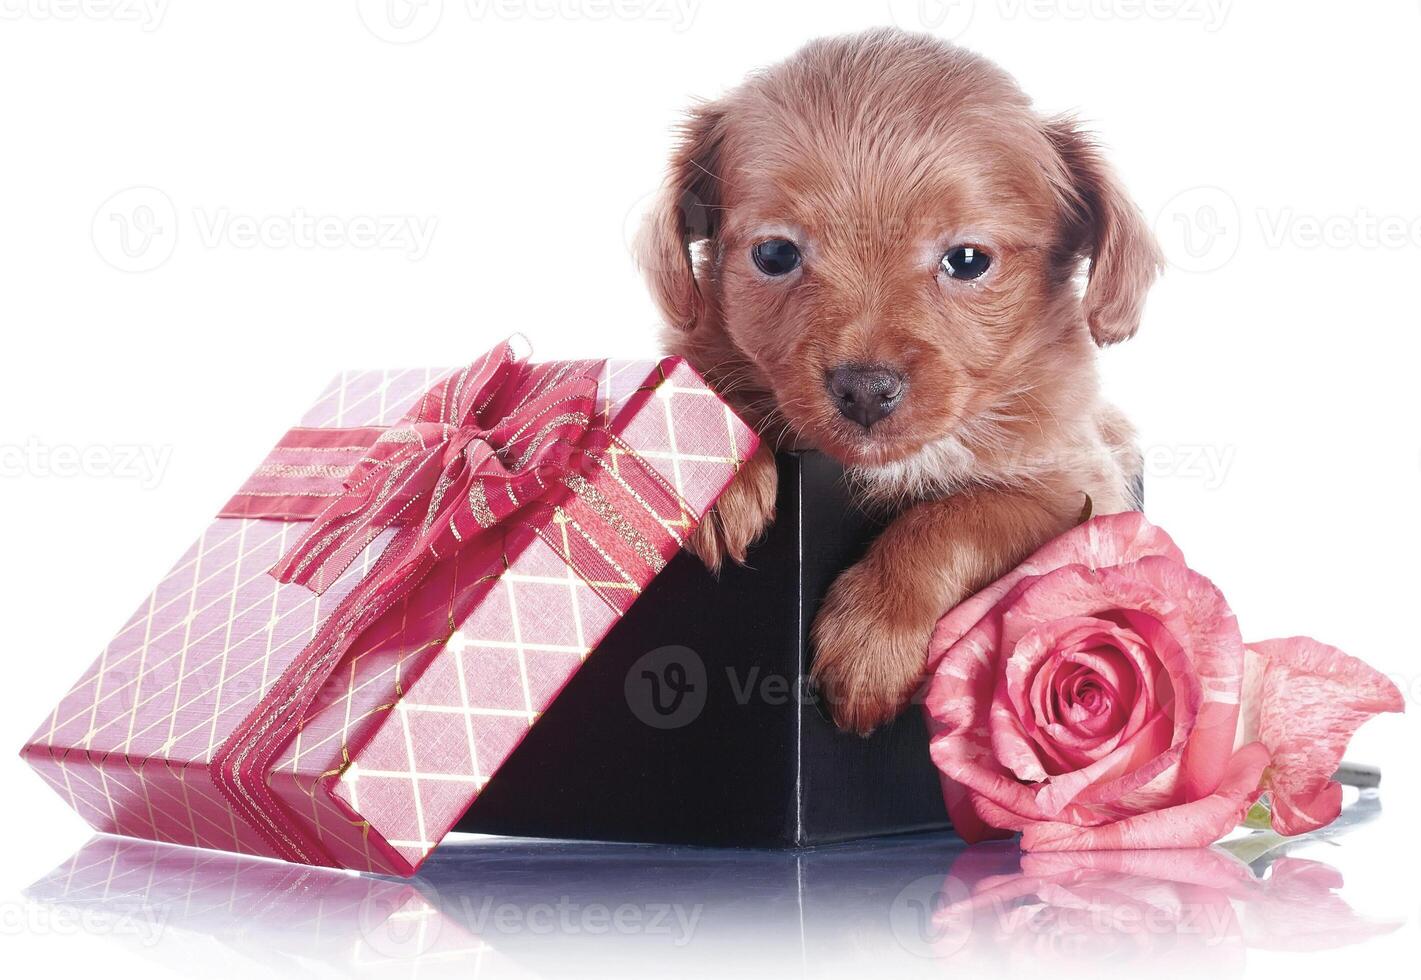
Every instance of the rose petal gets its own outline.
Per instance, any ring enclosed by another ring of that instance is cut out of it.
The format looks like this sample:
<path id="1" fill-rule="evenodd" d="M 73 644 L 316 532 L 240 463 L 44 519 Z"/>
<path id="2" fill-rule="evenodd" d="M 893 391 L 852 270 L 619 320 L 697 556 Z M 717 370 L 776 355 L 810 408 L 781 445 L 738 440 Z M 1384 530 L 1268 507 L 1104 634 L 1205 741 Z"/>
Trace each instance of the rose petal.
<path id="1" fill-rule="evenodd" d="M 1042 575 L 1069 564 L 1081 564 L 1091 568 L 1104 568 L 1135 561 L 1148 556 L 1162 556 L 1183 564 L 1184 556 L 1167 534 L 1151 524 L 1137 511 L 1093 518 L 1048 543 L 1010 573 L 949 611 L 939 620 L 929 646 L 929 670 L 934 669 L 942 655 L 995 606 L 1024 578 Z"/>
<path id="2" fill-rule="evenodd" d="M 1021 578 L 986 615 L 943 656 L 928 689 L 927 709 L 943 726 L 931 753 L 942 773 L 990 801 L 973 800 L 974 811 L 990 824 L 1004 813 L 1012 818 L 994 826 L 1018 830 L 1024 822 L 1053 819 L 1091 825 L 1117 820 L 1126 801 L 1156 808 L 1209 795 L 1216 787 L 1232 747 L 1243 653 L 1232 614 L 1208 580 L 1166 558 L 1146 558 L 1125 569 L 1069 566 L 1042 576 Z M 1121 615 L 1123 610 L 1133 629 L 1154 630 L 1153 647 L 1174 692 L 1172 748 L 1155 742 L 1158 719 L 1152 711 L 1148 739 L 1119 749 L 1096 767 L 1051 777 L 1044 796 L 1040 786 L 1026 786 L 998 758 L 991 738 L 996 669 L 1001 654 L 1032 629 L 1071 616 Z M 1072 805 L 1079 798 L 1101 808 L 1097 814 Z M 1187 637 L 1191 658 L 1173 635 Z M 1193 772 L 1198 782 L 1185 780 Z"/>
<path id="3" fill-rule="evenodd" d="M 1022 781 L 1040 782 L 1048 777 L 1047 763 L 1055 773 L 1078 768 L 1086 763 L 1068 753 L 1063 756 L 1051 742 L 1036 737 L 1042 705 L 1031 703 L 1045 698 L 1044 693 L 1036 689 L 1038 684 L 1048 684 L 1062 657 L 1077 647 L 1091 643 L 1095 637 L 1119 631 L 1113 623 L 1085 616 L 1051 623 L 1017 643 L 1010 656 L 1003 657 L 989 717 L 991 742 L 998 759 Z M 1109 668 L 1097 656 L 1095 666 L 1103 671 Z M 1024 582 L 1022 591 L 1031 586 Z M 1090 757 L 1104 755 L 1104 750 Z M 1117 684 L 1123 683 L 1111 674 Z"/>
<path id="4" fill-rule="evenodd" d="M 1106 567 L 1152 555 L 1163 556 L 1183 563 L 1184 556 L 1165 532 L 1151 524 L 1140 513 L 1124 513 L 1095 518 L 1050 542 L 1006 576 L 946 613 L 939 622 L 929 643 L 928 671 L 937 676 L 945 654 L 1022 581 L 1067 564 L 1080 563 L 1092 567 Z M 935 676 L 925 704 L 930 729 L 941 735 L 950 727 L 937 713 L 950 714 L 943 705 L 954 699 L 963 704 L 963 686 L 944 684 Z M 950 812 L 957 809 L 962 823 L 954 816 L 954 824 L 965 837 L 984 833 L 980 807 L 962 804 L 966 794 L 947 790 L 956 784 L 945 774 L 942 780 Z M 970 656 L 990 656 L 984 652 Z"/>
<path id="5" fill-rule="evenodd" d="M 1113 802 L 1096 783 L 1101 779 L 1128 779 L 1112 789 L 1123 795 L 1171 770 L 1177 775 L 1178 795 L 1164 798 L 1166 804 L 1202 798 L 1213 793 L 1233 749 L 1243 662 L 1243 645 L 1233 616 L 1221 594 L 1206 578 L 1168 558 L 1146 557 L 1126 567 L 1095 570 L 1076 564 L 1019 583 L 999 606 L 999 649 L 1012 649 L 1034 631 L 1074 617 L 1123 617 L 1144 640 L 1165 672 L 1174 700 L 1167 706 L 1173 721 L 1172 747 L 1184 749 L 1182 759 L 1164 758 L 1137 776 L 1111 766 L 1050 777 L 1054 788 L 1040 801 L 1051 814 L 1091 788 L 1093 802 Z M 1136 766 L 1148 760 L 1131 756 Z"/>
<path id="6" fill-rule="evenodd" d="M 973 808 L 987 823 L 1000 829 L 1015 830 L 1021 827 L 1021 820 L 1040 820 L 1046 817 L 1037 803 L 1034 790 L 1021 782 L 998 762 L 990 745 L 983 736 L 973 731 L 951 732 L 944 731 L 932 740 L 930 754 L 935 764 L 943 775 L 962 786 L 970 795 Z M 982 807 L 983 797 L 999 808 L 1017 815 L 1005 821 L 997 819 L 999 814 L 990 814 Z"/>
<path id="7" fill-rule="evenodd" d="M 941 774 L 944 795 L 956 832 L 970 843 L 993 836 L 988 829 L 1011 830 L 1016 827 L 983 819 L 972 795 L 960 783 L 970 780 L 973 784 L 1011 786 L 1024 794 L 1019 783 L 996 761 L 989 737 L 989 715 L 996 676 L 1001 623 L 1000 611 L 992 611 L 956 642 L 947 656 L 941 657 L 928 690 L 925 707 L 932 736 L 932 755 Z M 1004 595 L 1002 606 L 1009 605 L 1032 580 L 1026 579 Z"/>
<path id="8" fill-rule="evenodd" d="M 1181 788 L 1185 799 L 1202 799 L 1215 791 L 1233 749 L 1243 672 L 1243 646 L 1235 617 L 1221 593 L 1208 579 L 1179 563 L 1157 558 L 1145 558 L 1133 565 L 1130 572 L 1172 600 L 1177 614 L 1153 616 L 1174 639 L 1189 638 L 1187 654 L 1203 697 L 1181 763 Z M 1146 634 L 1145 624 L 1131 622 L 1157 653 L 1161 643 Z M 1177 697 L 1183 697 L 1184 692 L 1176 690 Z"/>
<path id="9" fill-rule="evenodd" d="M 997 759 L 1019 779 L 1026 782 L 1041 782 L 1049 776 L 1033 743 L 1023 732 L 1020 723 L 1009 707 L 998 700 L 991 709 L 989 731 L 991 743 Z"/>
<path id="10" fill-rule="evenodd" d="M 930 719 L 949 734 L 979 728 L 984 737 L 998 668 L 997 653 L 1001 636 L 1001 609 L 994 609 L 984 616 L 941 657 L 927 690 L 924 706 Z M 1008 606 L 1034 579 L 1023 581 L 1003 598 L 1002 607 Z"/>
<path id="11" fill-rule="evenodd" d="M 1094 788 L 1108 785 L 1123 786 L 1122 780 L 1137 773 L 1136 781 L 1147 781 L 1179 759 L 1180 750 L 1171 752 L 1169 719 L 1160 715 L 1156 724 L 1148 726 L 1104 757 L 1079 770 L 1053 777 L 1037 791 L 1037 800 L 1043 813 L 1054 818 L 1070 803 L 1080 801 Z"/>
<path id="12" fill-rule="evenodd" d="M 1014 832 L 991 825 L 976 812 L 971 795 L 964 787 L 940 773 L 940 779 L 947 811 L 954 831 L 968 844 L 977 844 L 985 841 L 1006 839 Z"/>
<path id="13" fill-rule="evenodd" d="M 1244 736 L 1260 740 L 1273 755 L 1265 783 L 1272 800 L 1274 829 L 1287 836 L 1307 832 L 1330 823 L 1341 812 L 1342 786 L 1331 779 L 1355 730 L 1376 713 L 1404 711 L 1403 697 L 1393 682 L 1361 661 L 1334 648 L 1302 636 L 1248 644 L 1249 701 L 1241 726 Z"/>
<path id="14" fill-rule="evenodd" d="M 1025 851 L 1110 850 L 1136 848 L 1175 848 L 1208 846 L 1228 833 L 1259 794 L 1259 784 L 1269 760 L 1268 750 L 1260 743 L 1251 743 L 1238 750 L 1230 761 L 1215 792 L 1206 797 L 1165 809 L 1136 815 L 1100 827 L 1082 827 L 1066 823 L 1030 823 L 1024 829 L 1021 845 Z"/>
<path id="15" fill-rule="evenodd" d="M 985 838 L 984 827 L 1018 831 L 1027 821 L 1047 819 L 1037 802 L 1033 790 L 1023 785 L 998 759 L 991 742 L 989 713 L 997 674 L 995 651 L 1001 649 L 1002 614 L 1038 581 L 1032 577 L 1019 582 L 990 614 L 982 618 L 941 661 L 928 689 L 926 705 L 932 737 L 931 755 L 941 774 L 945 798 L 957 832 L 969 841 Z M 1098 816 L 1076 808 L 1069 808 L 1070 818 L 1089 825 L 1113 818 L 1114 814 Z"/>
<path id="16" fill-rule="evenodd" d="M 1062 751 L 1075 768 L 1101 758 L 1140 726 L 1126 723 L 1137 718 L 1142 721 L 1152 705 L 1139 692 L 1149 687 L 1135 672 L 1135 662 L 1119 648 L 1129 642 L 1127 637 L 1102 638 L 1114 646 L 1064 651 L 1056 657 L 1060 665 L 1049 678 L 1049 684 L 1033 684 L 1032 699 L 1044 698 L 1059 705 L 1055 718 L 1037 726 L 1048 735 L 1051 746 Z M 1081 701 L 1072 699 L 1072 691 L 1092 687 L 1096 697 L 1095 708 L 1089 708 Z"/>

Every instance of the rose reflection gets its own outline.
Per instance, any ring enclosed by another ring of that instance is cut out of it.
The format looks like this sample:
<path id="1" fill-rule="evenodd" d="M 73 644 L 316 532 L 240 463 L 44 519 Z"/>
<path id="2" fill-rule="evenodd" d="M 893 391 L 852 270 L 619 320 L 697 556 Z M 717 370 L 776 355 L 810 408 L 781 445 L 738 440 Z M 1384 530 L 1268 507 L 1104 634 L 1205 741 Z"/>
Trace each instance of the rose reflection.
<path id="1" fill-rule="evenodd" d="M 1317 951 L 1351 945 L 1396 930 L 1402 923 L 1360 917 L 1337 893 L 1344 881 L 1339 871 L 1317 860 L 1280 856 L 1257 870 L 1223 847 L 1177 850 L 1022 853 L 1013 845 L 970 847 L 955 861 L 938 894 L 932 918 L 935 953 L 954 963 L 985 961 L 1016 974 L 1049 962 L 1054 970 L 1088 972 L 1135 963 L 1187 965 L 1190 972 L 1209 969 L 1232 974 L 1242 968 L 1247 950 Z"/>
<path id="2" fill-rule="evenodd" d="M 1156 974 L 1240 973 L 1250 950 L 1324 950 L 1363 941 L 1400 925 L 1361 918 L 1338 894 L 1343 878 L 1331 865 L 1283 853 L 1309 844 L 1245 837 L 1247 862 L 1226 850 L 1022 854 L 1012 845 L 965 847 L 949 834 L 904 837 L 783 853 L 466 838 L 445 843 L 413 880 L 396 880 L 101 836 L 28 890 L 27 926 L 56 938 L 82 931 L 124 946 L 164 967 L 187 973 L 196 961 L 211 973 L 248 973 L 255 965 L 278 973 L 439 977 L 557 975 L 596 963 L 606 975 L 935 976 L 1040 972 L 1109 974 L 1119 965 Z"/>

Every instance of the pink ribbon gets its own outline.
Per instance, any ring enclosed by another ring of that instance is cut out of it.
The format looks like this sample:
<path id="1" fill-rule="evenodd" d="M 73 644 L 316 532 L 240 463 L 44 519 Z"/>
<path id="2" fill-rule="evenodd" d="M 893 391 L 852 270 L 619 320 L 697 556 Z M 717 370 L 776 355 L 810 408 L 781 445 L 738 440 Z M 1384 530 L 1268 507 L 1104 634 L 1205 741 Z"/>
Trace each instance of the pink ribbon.
<path id="1" fill-rule="evenodd" d="M 420 536 L 413 549 L 437 558 L 453 551 L 461 542 L 501 522 L 528 503 L 538 499 L 567 472 L 570 456 L 586 435 L 595 406 L 596 381 L 577 370 L 586 363 L 566 362 L 534 371 L 505 344 L 427 393 L 401 424 L 384 431 L 346 479 L 343 494 L 326 508 L 271 572 L 280 582 L 302 584 L 321 595 L 386 528 L 419 520 Z"/>
<path id="2" fill-rule="evenodd" d="M 545 540 L 619 615 L 682 544 L 673 526 L 689 527 L 687 508 L 672 488 L 596 418 L 596 375 L 603 362 L 524 363 L 506 343 L 433 386 L 399 424 L 388 429 L 292 430 L 272 455 L 314 450 L 352 454 L 369 444 L 340 483 L 310 475 L 322 465 L 270 461 L 227 506 L 221 516 L 309 521 L 311 526 L 271 571 L 280 580 L 324 593 L 365 549 L 388 531 L 393 533 L 377 561 L 320 626 L 318 633 L 214 754 L 212 780 L 234 808 L 285 858 L 311 864 L 336 865 L 319 840 L 270 790 L 266 777 L 305 719 L 325 681 L 364 632 L 400 603 L 426 644 L 440 644 L 456 628 L 456 612 L 447 595 L 457 594 L 461 613 L 489 589 L 507 560 L 507 534 L 519 527 Z M 422 597 L 421 582 L 457 552 L 470 559 L 440 573 L 440 596 Z M 554 510 L 578 532 L 555 541 L 547 530 Z M 270 489 L 286 481 L 303 487 L 286 494 Z"/>

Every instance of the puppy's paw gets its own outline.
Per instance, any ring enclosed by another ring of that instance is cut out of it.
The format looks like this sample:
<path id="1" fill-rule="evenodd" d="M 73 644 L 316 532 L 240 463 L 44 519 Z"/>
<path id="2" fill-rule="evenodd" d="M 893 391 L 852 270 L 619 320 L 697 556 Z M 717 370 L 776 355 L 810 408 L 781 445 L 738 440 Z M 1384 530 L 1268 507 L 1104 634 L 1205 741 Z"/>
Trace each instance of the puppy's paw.
<path id="1" fill-rule="evenodd" d="M 881 580 L 870 563 L 864 562 L 848 570 L 833 585 L 812 627 L 815 653 L 812 678 L 838 727 L 864 736 L 895 718 L 913 698 L 921 682 L 927 656 L 927 647 L 934 621 L 931 615 L 912 612 L 914 604 L 885 590 L 894 586 Z"/>
<path id="2" fill-rule="evenodd" d="M 777 471 L 773 452 L 763 443 L 745 464 L 692 534 L 687 546 L 713 573 L 718 572 L 726 558 L 743 564 L 749 547 L 773 521 L 777 491 Z"/>

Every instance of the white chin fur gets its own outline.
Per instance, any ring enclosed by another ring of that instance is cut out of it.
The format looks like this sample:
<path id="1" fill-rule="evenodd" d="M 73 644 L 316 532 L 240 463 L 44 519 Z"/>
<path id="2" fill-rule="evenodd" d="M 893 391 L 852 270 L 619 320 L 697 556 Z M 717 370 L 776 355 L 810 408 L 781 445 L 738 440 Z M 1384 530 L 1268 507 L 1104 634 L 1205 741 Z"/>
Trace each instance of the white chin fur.
<path id="1" fill-rule="evenodd" d="M 981 464 L 977 456 L 953 434 L 926 445 L 908 458 L 877 466 L 855 466 L 850 469 L 850 476 L 866 499 L 877 502 L 892 503 L 951 495 L 981 477 Z"/>

